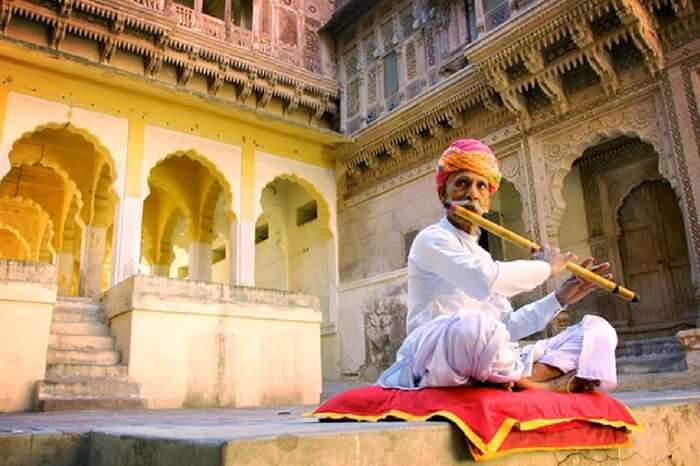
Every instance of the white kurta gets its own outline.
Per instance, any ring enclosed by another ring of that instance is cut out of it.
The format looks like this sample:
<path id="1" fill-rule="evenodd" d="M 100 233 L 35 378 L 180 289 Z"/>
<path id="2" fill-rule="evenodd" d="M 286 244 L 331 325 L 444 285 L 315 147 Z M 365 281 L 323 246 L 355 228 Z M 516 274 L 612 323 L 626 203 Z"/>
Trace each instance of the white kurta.
<path id="1" fill-rule="evenodd" d="M 407 337 L 397 355 L 397 361 L 379 377 L 378 384 L 385 387 L 418 388 L 429 386 L 450 386 L 468 384 L 471 379 L 494 382 L 510 382 L 530 374 L 533 362 L 538 360 L 567 371 L 577 368 L 579 377 L 601 380 L 604 386 L 614 386 L 616 382 L 614 352 L 617 340 L 614 330 L 603 318 L 590 316 L 556 336 L 521 349 L 515 341 L 542 330 L 562 308 L 554 293 L 514 311 L 507 298 L 535 288 L 549 277 L 551 269 L 547 262 L 536 260 L 522 260 L 507 262 L 494 261 L 488 252 L 478 245 L 478 239 L 455 227 L 444 217 L 440 222 L 421 231 L 414 240 L 408 258 L 408 296 Z M 593 354 L 593 344 L 597 353 L 607 353 L 606 357 L 584 357 Z"/>

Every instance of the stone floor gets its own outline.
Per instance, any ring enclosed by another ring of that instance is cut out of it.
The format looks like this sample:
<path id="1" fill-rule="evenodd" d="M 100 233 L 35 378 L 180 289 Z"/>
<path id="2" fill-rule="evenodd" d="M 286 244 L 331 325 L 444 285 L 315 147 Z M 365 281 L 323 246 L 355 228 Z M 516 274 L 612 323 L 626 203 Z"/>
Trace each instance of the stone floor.
<path id="1" fill-rule="evenodd" d="M 82 433 L 91 431 L 132 432 L 151 433 L 156 436 L 166 434 L 178 438 L 216 439 L 225 438 L 244 438 L 269 435 L 282 435 L 288 433 L 311 432 L 320 430 L 344 431 L 347 427 L 374 428 L 394 427 L 398 424 L 370 424 L 340 423 L 322 424 L 311 418 L 304 418 L 303 414 L 312 411 L 313 406 L 290 406 L 275 408 L 175 410 L 138 410 L 92 411 L 0 414 L 0 436 L 25 433 L 56 432 Z M 650 405 L 676 404 L 700 401 L 700 387 L 695 389 L 658 391 L 618 392 L 612 395 L 632 408 Z M 341 387 L 345 384 L 336 384 Z"/>
<path id="2" fill-rule="evenodd" d="M 347 422 L 323 423 L 301 415 L 314 407 L 292 406 L 272 409 L 130 410 L 0 414 L 0 452 L 0 466 L 61 464 L 66 466 L 143 464 L 148 465 L 171 464 L 173 458 L 183 458 L 178 464 L 194 464 L 184 458 L 198 458 L 197 465 L 313 464 L 287 456 L 283 462 L 284 452 L 296 450 L 300 439 L 317 438 L 317 446 L 335 437 L 339 449 L 351 444 L 362 445 L 366 453 L 369 444 L 390 438 L 397 442 L 421 442 L 432 449 L 432 443 L 441 441 L 445 448 L 456 451 L 462 459 L 454 463 L 446 460 L 439 464 L 457 464 L 468 457 L 463 447 L 463 440 L 455 437 L 454 431 L 443 422 L 421 423 L 357 423 Z M 620 392 L 613 395 L 631 407 L 644 409 L 666 405 L 700 405 L 700 387 L 687 390 L 669 390 L 661 392 Z M 235 451 L 236 461 L 226 462 L 221 459 L 225 448 Z M 328 393 L 344 389 L 345 383 L 327 387 Z M 259 457 L 260 451 L 272 456 L 266 459 Z M 379 464 L 368 460 L 361 464 Z"/>

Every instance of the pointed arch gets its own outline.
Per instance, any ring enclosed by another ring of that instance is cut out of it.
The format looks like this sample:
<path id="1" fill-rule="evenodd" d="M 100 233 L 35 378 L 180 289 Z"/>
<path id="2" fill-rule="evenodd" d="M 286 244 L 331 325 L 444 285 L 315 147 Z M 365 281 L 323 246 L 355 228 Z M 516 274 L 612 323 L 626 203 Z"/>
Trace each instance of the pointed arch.
<path id="1" fill-rule="evenodd" d="M 28 241 L 21 233 L 21 232 L 11 225 L 4 222 L 0 222 L 0 231 L 6 231 L 17 240 L 22 247 L 23 253 L 23 257 L 11 258 L 17 260 L 25 260 L 31 258 L 31 248 Z"/>
<path id="2" fill-rule="evenodd" d="M 297 184 L 306 190 L 309 195 L 317 204 L 319 221 L 322 226 L 322 234 L 328 239 L 333 237 L 334 235 L 331 225 L 332 220 L 329 205 L 322 193 L 318 190 L 314 184 L 302 177 L 294 173 L 285 172 L 276 176 L 264 184 L 258 196 L 257 202 L 260 207 L 260 212 L 263 213 L 262 204 L 262 191 L 268 186 L 279 180 L 283 180 Z"/>
<path id="3" fill-rule="evenodd" d="M 204 155 L 193 149 L 180 150 L 169 153 L 157 161 L 150 169 L 149 174 L 149 178 L 154 169 L 168 160 L 173 158 L 182 157 L 186 157 L 203 165 L 219 183 L 225 196 L 227 208 L 227 213 L 232 221 L 235 217 L 236 213 L 233 207 L 233 193 L 230 184 L 215 164 L 208 158 Z"/>
<path id="4" fill-rule="evenodd" d="M 65 130 L 87 142 L 92 145 L 96 153 L 100 154 L 108 165 L 112 179 L 116 180 L 116 164 L 111 154 L 96 136 L 86 129 L 75 125 L 69 122 L 49 122 L 37 126 L 33 129 L 22 134 L 13 144 L 8 155 L 12 153 L 18 143 L 26 139 L 30 138 L 35 134 L 40 133 L 46 130 Z"/>
<path id="5" fill-rule="evenodd" d="M 55 256 L 56 251 L 52 243 L 55 233 L 54 228 L 54 224 L 48 213 L 44 210 L 42 206 L 30 198 L 25 198 L 21 196 L 16 196 L 12 197 L 5 195 L 0 197 L 0 205 L 6 204 L 26 209 L 33 211 L 44 225 L 43 230 L 36 232 L 38 236 L 38 246 L 36 250 L 31 250 L 31 256 L 36 259 L 52 262 Z"/>

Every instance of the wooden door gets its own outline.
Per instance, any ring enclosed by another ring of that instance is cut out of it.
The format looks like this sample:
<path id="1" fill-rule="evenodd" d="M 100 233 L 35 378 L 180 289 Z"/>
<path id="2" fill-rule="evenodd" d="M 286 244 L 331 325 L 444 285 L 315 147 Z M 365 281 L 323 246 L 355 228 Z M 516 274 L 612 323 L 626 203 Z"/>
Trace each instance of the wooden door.
<path id="1" fill-rule="evenodd" d="M 667 183 L 660 181 L 649 181 L 639 185 L 626 197 L 618 215 L 620 230 L 620 250 L 626 283 L 641 295 L 641 302 L 630 307 L 630 327 L 652 327 L 656 324 L 664 326 L 694 315 L 694 295 L 691 280 L 687 245 L 682 216 L 673 190 Z"/>

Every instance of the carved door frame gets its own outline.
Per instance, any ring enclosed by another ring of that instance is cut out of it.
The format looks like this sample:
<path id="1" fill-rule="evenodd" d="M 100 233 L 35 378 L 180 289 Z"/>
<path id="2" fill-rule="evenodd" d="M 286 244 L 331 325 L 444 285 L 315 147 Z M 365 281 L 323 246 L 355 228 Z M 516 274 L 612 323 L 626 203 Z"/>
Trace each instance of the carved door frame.
<path id="1" fill-rule="evenodd" d="M 624 280 L 625 274 L 620 247 L 621 231 L 618 219 L 619 213 L 628 195 L 636 188 L 645 182 L 654 181 L 662 181 L 670 184 L 658 170 L 658 158 L 647 158 L 601 174 L 597 181 L 600 195 L 602 227 L 606 242 L 609 260 L 618 280 Z M 634 334 L 637 327 L 630 325 L 631 320 L 629 304 L 617 298 L 615 303 L 618 319 L 616 323 L 624 325 L 623 330 L 628 329 Z M 686 233 L 686 246 L 690 258 L 692 252 L 689 237 Z M 674 191 L 679 208 L 682 212 L 681 202 L 676 191 Z"/>

